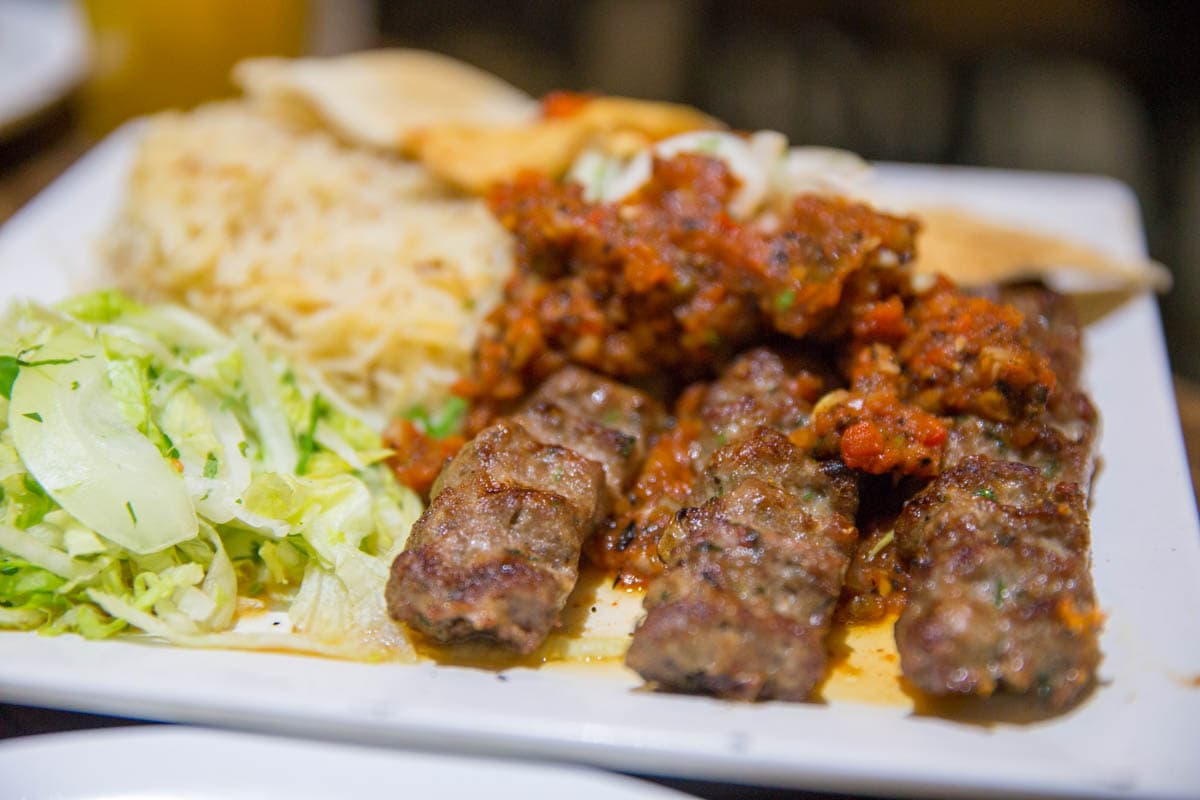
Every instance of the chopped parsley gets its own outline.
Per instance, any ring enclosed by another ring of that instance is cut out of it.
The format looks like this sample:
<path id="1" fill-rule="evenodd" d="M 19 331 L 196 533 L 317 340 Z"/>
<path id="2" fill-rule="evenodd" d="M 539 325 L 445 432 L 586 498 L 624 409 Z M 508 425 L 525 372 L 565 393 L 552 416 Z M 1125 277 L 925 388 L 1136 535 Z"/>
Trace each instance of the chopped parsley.
<path id="1" fill-rule="evenodd" d="M 436 439 L 442 439 L 459 432 L 469 410 L 467 401 L 463 397 L 452 396 L 435 412 L 431 412 L 422 406 L 415 406 L 405 413 L 404 417 L 414 423 L 419 430 Z"/>
<path id="2" fill-rule="evenodd" d="M 299 455 L 296 467 L 296 474 L 301 475 L 306 474 L 310 459 L 316 449 L 315 430 L 323 411 L 323 403 L 320 393 L 314 393 L 310 406 L 308 424 L 305 430 L 299 435 Z"/>
<path id="3" fill-rule="evenodd" d="M 27 361 L 23 359 L 24 352 L 16 356 L 0 355 L 0 395 L 7 399 L 11 399 L 12 388 L 21 367 L 35 367 L 73 363 L 79 359 L 74 358 L 66 359 L 49 359 L 34 361 Z"/>

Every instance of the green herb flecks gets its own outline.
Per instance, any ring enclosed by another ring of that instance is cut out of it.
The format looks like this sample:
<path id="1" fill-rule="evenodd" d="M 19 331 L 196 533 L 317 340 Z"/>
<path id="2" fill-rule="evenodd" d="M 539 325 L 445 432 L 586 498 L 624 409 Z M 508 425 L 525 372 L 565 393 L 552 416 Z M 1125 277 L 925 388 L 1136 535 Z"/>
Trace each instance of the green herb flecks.
<path id="1" fill-rule="evenodd" d="M 24 367 L 36 367 L 74 363 L 79 359 L 74 358 L 66 359 L 47 359 L 35 361 L 27 361 L 22 358 L 23 354 L 16 356 L 0 355 L 0 395 L 7 399 L 11 399 L 12 388 L 20 369 Z"/>
<path id="2" fill-rule="evenodd" d="M 299 436 L 299 455 L 296 467 L 296 474 L 301 475 L 306 474 L 311 457 L 316 450 L 315 431 L 323 410 L 323 402 L 320 394 L 316 392 L 313 396 L 310 406 L 308 423 L 304 431 Z"/>
<path id="3" fill-rule="evenodd" d="M 457 396 L 452 396 L 435 412 L 430 412 L 422 406 L 416 406 L 410 409 L 404 416 L 411 421 L 423 432 L 436 439 L 443 439 L 460 431 L 468 410 L 468 404 L 466 400 Z"/>

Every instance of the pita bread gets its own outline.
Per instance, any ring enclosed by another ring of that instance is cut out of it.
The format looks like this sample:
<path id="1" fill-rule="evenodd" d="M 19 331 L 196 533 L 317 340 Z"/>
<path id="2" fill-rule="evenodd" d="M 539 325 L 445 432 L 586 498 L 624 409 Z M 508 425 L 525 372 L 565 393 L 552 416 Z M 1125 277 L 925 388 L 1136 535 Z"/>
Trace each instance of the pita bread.
<path id="1" fill-rule="evenodd" d="M 536 100 L 489 73 L 444 55 L 419 50 L 391 49 L 370 51 L 330 59 L 306 58 L 302 59 L 258 58 L 241 62 L 234 68 L 233 77 L 250 99 L 294 109 L 300 114 L 315 115 L 327 126 L 351 143 L 387 150 L 405 150 L 413 131 L 436 124 L 514 125 L 537 119 L 541 110 Z"/>
<path id="2" fill-rule="evenodd" d="M 512 178 L 524 170 L 538 171 L 554 177 L 562 175 L 585 148 L 594 147 L 616 154 L 626 154 L 655 141 L 693 130 L 724 128 L 718 120 L 685 105 L 613 97 L 597 97 L 586 100 L 577 112 L 569 116 L 548 118 L 517 126 L 445 124 L 433 126 L 414 133 L 411 141 L 413 154 L 436 175 L 469 192 L 482 193 L 497 182 Z"/>
<path id="3" fill-rule="evenodd" d="M 1071 292 L 1091 292 L 1111 290 L 1145 290 L 1166 291 L 1171 286 L 1171 275 L 1164 266 L 1148 259 L 1121 260 L 1113 258 L 1087 246 L 1049 235 L 990 221 L 953 209 L 927 209 L 912 212 L 922 223 L 915 268 L 920 272 L 944 274 L 965 287 L 1040 278 L 1059 290 Z"/>
<path id="4" fill-rule="evenodd" d="M 413 140 L 414 155 L 438 177 L 470 193 L 481 194 L 494 184 L 516 176 L 520 171 L 529 170 L 555 175 L 565 171 L 577 154 L 585 147 L 589 137 L 589 131 L 568 120 L 556 119 L 519 127 L 440 126 L 416 133 Z"/>

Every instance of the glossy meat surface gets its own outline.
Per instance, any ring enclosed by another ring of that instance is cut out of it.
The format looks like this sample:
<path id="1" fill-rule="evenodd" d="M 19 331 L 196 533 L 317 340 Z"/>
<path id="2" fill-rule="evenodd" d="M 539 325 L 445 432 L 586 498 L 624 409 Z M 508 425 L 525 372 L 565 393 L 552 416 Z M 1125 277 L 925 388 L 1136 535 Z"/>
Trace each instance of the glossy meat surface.
<path id="1" fill-rule="evenodd" d="M 576 367 L 566 367 L 547 380 L 528 400 L 515 417 L 536 439 L 569 448 L 603 466 L 612 503 L 617 501 L 633 481 L 644 459 L 650 434 L 661 422 L 662 410 L 644 393 Z"/>
<path id="2" fill-rule="evenodd" d="M 386 597 L 391 615 L 428 636 L 446 642 L 485 637 L 523 654 L 534 651 L 558 623 L 559 615 L 577 580 L 583 542 L 607 515 L 615 498 L 634 475 L 646 432 L 656 419 L 656 406 L 642 394 L 577 368 L 550 379 L 521 413 L 495 422 L 467 444 L 438 477 L 430 507 L 414 525 L 403 553 L 394 561 Z"/>
<path id="3" fill-rule="evenodd" d="M 706 471 L 703 487 L 713 494 L 701 504 L 680 510 L 659 545 L 668 569 L 648 586 L 645 604 L 648 614 L 635 632 L 626 662 L 656 688 L 745 700 L 767 699 L 806 700 L 824 673 L 826 662 L 825 638 L 856 536 L 853 519 L 857 499 L 852 476 L 840 465 L 815 463 L 778 432 L 765 427 L 715 453 Z"/>
<path id="4" fill-rule="evenodd" d="M 603 468 L 595 461 L 573 450 L 531 435 L 520 419 L 506 418 L 497 422 L 471 440 L 445 468 L 435 484 L 434 500 L 443 488 L 475 486 L 481 493 L 511 485 L 549 490 L 564 497 L 575 511 L 574 519 L 582 526 L 596 525 L 608 511 L 608 495 L 605 489 Z"/>
<path id="5" fill-rule="evenodd" d="M 677 404 L 675 427 L 656 440 L 631 491 L 631 507 L 588 546 L 589 557 L 598 564 L 619 570 L 623 583 L 635 583 L 661 574 L 662 564 L 656 545 L 677 511 L 683 507 L 709 457 L 722 446 L 752 434 L 761 425 L 788 432 L 806 423 L 813 401 L 836 384 L 836 374 L 816 352 L 801 349 L 757 347 L 739 355 L 724 369 L 714 383 L 692 385 Z"/>
<path id="6" fill-rule="evenodd" d="M 520 653 L 532 652 L 556 624 L 559 614 L 578 577 L 579 550 L 588 530 L 577 523 L 582 511 L 559 494 L 516 486 L 486 489 L 475 483 L 444 490 L 416 523 L 404 552 L 395 560 L 387 590 L 388 608 L 393 617 L 441 642 L 487 637 Z"/>
<path id="7" fill-rule="evenodd" d="M 911 570 L 907 602 L 895 628 L 904 676 L 928 694 L 990 694 L 1001 689 L 1034 695 L 1051 708 L 1066 707 L 1088 687 L 1100 657 L 1097 638 L 1102 618 L 1096 606 L 1090 573 L 1088 517 L 1083 495 L 1074 484 L 1049 482 L 1034 467 L 972 455 L 934 481 L 907 505 L 895 527 L 896 545 Z"/>
<path id="8" fill-rule="evenodd" d="M 814 402 L 838 382 L 831 367 L 814 354 L 801 351 L 786 352 L 776 348 L 758 347 L 741 354 L 730 363 L 706 390 L 698 415 L 701 426 L 701 461 L 724 444 L 739 440 L 762 425 L 788 433 L 806 423 Z"/>
<path id="9" fill-rule="evenodd" d="M 1001 461 L 1011 461 L 1035 467 L 1047 481 L 1065 482 L 1078 485 L 1087 496 L 1095 466 L 1094 445 L 1097 432 L 1097 418 L 1093 407 L 1085 395 L 1080 394 L 1074 400 L 1073 420 L 1058 422 L 1047 413 L 1034 420 L 1015 424 L 995 422 L 974 417 L 957 418 L 950 429 L 943 457 L 943 469 L 951 468 L 970 456 L 978 455 Z"/>

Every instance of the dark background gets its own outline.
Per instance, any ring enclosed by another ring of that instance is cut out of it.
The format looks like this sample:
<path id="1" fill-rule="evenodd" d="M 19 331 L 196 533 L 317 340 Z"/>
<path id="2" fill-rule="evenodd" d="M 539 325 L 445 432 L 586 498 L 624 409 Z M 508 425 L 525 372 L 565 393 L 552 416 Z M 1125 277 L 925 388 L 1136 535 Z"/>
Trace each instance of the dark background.
<path id="1" fill-rule="evenodd" d="M 383 42 L 441 50 L 486 68 L 536 95 L 560 88 L 686 101 L 741 127 L 780 129 L 796 143 L 843 147 L 873 159 L 1105 174 L 1129 183 L 1141 200 L 1151 255 L 1172 268 L 1177 286 L 1162 302 L 1174 368 L 1200 380 L 1200 324 L 1195 308 L 1200 295 L 1200 97 L 1200 3 L 1103 0 L 1030 0 L 1026 2 L 759 0 L 589 0 L 585 2 L 452 0 L 380 0 L 375 9 Z"/>

